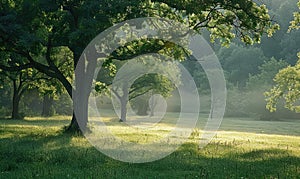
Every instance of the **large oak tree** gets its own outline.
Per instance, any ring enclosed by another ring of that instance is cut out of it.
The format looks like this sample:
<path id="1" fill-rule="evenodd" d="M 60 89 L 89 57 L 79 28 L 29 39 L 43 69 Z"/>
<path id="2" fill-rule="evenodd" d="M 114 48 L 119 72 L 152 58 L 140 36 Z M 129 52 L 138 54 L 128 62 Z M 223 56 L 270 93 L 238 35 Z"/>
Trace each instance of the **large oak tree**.
<path id="1" fill-rule="evenodd" d="M 34 68 L 47 75 L 60 81 L 72 98 L 72 90 L 80 90 L 80 80 L 76 82 L 76 88 L 72 87 L 71 74 L 76 67 L 81 54 L 89 42 L 98 34 L 117 23 L 126 20 L 139 17 L 163 17 L 184 23 L 194 30 L 200 33 L 202 29 L 206 29 L 210 32 L 211 42 L 219 38 L 224 45 L 228 45 L 231 39 L 238 37 L 244 42 L 248 44 L 259 42 L 262 35 L 267 33 L 270 37 L 279 26 L 273 22 L 269 15 L 266 7 L 250 0 L 196 0 L 192 1 L 176 0 L 155 0 L 151 1 L 147 0 L 126 1 L 120 0 L 106 0 L 100 1 L 92 0 L 88 1 L 78 0 L 44 0 L 40 1 L 30 0 L 2 0 L 0 7 L 0 50 L 9 53 L 15 53 L 21 55 L 25 60 L 19 61 L 11 65 L 7 65 L 0 63 L 0 69 L 7 71 L 16 71 L 28 68 Z M 53 49 L 57 47 L 66 47 L 73 53 L 72 68 L 62 69 L 57 61 L 52 58 Z M 74 115 L 68 129 L 71 130 L 79 130 L 78 123 Z M 81 100 L 87 100 L 89 95 L 89 90 L 86 90 Z M 42 55 L 46 58 L 41 62 L 37 57 Z M 86 118 L 86 113 L 76 118 Z M 154 53 L 159 51 L 160 49 L 154 48 Z M 124 60 L 117 56 L 114 59 Z M 87 122 L 87 118 L 80 120 Z M 161 45 L 162 48 L 166 45 Z"/>

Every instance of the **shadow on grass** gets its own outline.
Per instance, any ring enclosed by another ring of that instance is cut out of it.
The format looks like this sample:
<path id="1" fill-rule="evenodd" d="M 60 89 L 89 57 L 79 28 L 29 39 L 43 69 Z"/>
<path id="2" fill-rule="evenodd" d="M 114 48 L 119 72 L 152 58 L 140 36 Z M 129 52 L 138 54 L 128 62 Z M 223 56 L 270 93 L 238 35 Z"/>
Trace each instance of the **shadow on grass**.
<path id="1" fill-rule="evenodd" d="M 287 150 L 274 149 L 270 149 L 255 151 L 244 152 L 242 151 L 237 151 L 234 147 L 222 145 L 216 146 L 216 144 L 211 144 L 202 150 L 197 150 L 197 146 L 194 144 L 184 144 L 180 149 L 163 159 L 158 161 L 144 164 L 132 164 L 132 169 L 135 171 L 137 167 L 143 171 L 153 171 L 157 177 L 166 177 L 171 176 L 177 178 L 245 178 L 291 178 L 299 176 L 300 172 L 300 158 L 292 155 Z M 220 156 L 220 152 L 225 154 Z M 139 174 L 142 178 L 142 173 Z M 129 174 L 130 171 L 126 170 Z"/>
<path id="2" fill-rule="evenodd" d="M 235 146 L 215 144 L 210 144 L 202 150 L 198 150 L 196 144 L 191 143 L 187 143 L 182 146 L 176 151 L 165 158 L 157 161 L 141 164 L 134 164 L 117 161 L 107 157 L 99 152 L 94 148 L 90 146 L 84 138 L 63 134 L 54 134 L 46 136 L 44 135 L 30 134 L 25 136 L 16 138 L 5 138 L 0 141 L 1 146 L 0 153 L 1 160 L 0 169 L 0 178 L 18 178 L 23 177 L 27 178 L 38 177 L 48 177 L 95 178 L 197 178 L 283 178 L 295 178 L 300 175 L 300 158 L 292 155 L 289 151 L 280 149 L 273 149 L 246 151 L 236 149 Z"/>
<path id="3" fill-rule="evenodd" d="M 10 125 L 25 125 L 46 127 L 51 126 L 66 125 L 70 123 L 71 119 L 55 119 L 43 118 L 31 120 L 25 119 L 21 120 L 9 119 L 5 118 L 1 118 L 0 121 L 1 124 Z"/>
<path id="4" fill-rule="evenodd" d="M 276 149 L 266 149 L 264 150 L 261 149 L 257 150 L 253 150 L 249 152 L 241 154 L 240 155 L 241 158 L 244 159 L 258 160 L 262 160 L 266 158 L 271 158 L 275 157 L 279 155 L 286 155 L 287 153 L 287 151 L 286 150 Z"/>

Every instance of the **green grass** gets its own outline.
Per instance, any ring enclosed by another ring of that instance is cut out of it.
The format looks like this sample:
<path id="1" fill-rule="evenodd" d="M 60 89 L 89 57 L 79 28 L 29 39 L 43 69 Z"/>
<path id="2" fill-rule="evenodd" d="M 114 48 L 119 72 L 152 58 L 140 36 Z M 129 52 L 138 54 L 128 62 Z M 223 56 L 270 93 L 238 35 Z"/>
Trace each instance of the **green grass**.
<path id="1" fill-rule="evenodd" d="M 164 159 L 148 163 L 138 164 L 126 163 L 114 160 L 98 152 L 85 138 L 78 136 L 73 136 L 61 133 L 62 127 L 68 124 L 70 117 L 64 116 L 58 116 L 50 118 L 27 118 L 23 121 L 9 120 L 0 120 L 0 178 L 122 178 L 300 178 L 300 121 L 275 122 L 267 121 L 257 121 L 253 119 L 243 119 L 225 118 L 217 135 L 204 149 L 198 149 L 198 144 L 201 131 L 195 130 L 190 140 Z M 117 135 L 125 140 L 131 140 L 135 141 L 136 134 L 132 131 L 126 133 L 118 123 L 113 120 L 106 118 L 106 121 L 111 127 Z M 155 139 L 168 131 L 168 121 L 165 121 L 160 129 L 153 131 L 149 136 Z M 204 123 L 205 119 L 200 121 L 199 126 Z"/>

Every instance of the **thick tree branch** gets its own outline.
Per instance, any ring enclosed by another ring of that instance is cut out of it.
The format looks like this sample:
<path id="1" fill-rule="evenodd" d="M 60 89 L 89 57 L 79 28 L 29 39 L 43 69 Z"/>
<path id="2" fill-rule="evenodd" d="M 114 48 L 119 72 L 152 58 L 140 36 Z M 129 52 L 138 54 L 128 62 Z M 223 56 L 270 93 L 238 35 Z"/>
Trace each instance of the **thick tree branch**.
<path id="1" fill-rule="evenodd" d="M 147 93 L 148 92 L 153 88 L 150 88 L 141 93 L 137 93 L 136 95 L 130 96 L 130 100 L 137 98 L 137 97 Z"/>
<path id="2" fill-rule="evenodd" d="M 70 83 L 60 71 L 56 71 L 52 69 L 47 66 L 35 61 L 28 52 L 24 54 L 25 56 L 30 62 L 33 66 L 35 68 L 40 72 L 45 74 L 51 77 L 58 79 L 63 85 L 66 89 L 70 97 L 72 97 L 72 90 L 74 90 L 71 84 Z"/>

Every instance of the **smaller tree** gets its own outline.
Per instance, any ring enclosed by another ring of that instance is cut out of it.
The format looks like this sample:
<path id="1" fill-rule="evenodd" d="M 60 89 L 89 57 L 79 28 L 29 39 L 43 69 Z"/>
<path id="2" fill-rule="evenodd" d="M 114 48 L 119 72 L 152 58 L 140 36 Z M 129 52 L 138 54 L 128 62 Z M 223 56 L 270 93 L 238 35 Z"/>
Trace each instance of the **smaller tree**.
<path id="1" fill-rule="evenodd" d="M 37 71 L 30 68 L 27 68 L 29 69 L 14 72 L 10 72 L 2 71 L 1 73 L 7 77 L 7 82 L 13 83 L 12 84 L 12 99 L 11 118 L 14 119 L 22 119 L 24 116 L 20 114 L 19 110 L 19 106 L 21 99 L 23 95 L 30 87 L 34 81 L 36 76 L 38 72 Z"/>
<path id="2" fill-rule="evenodd" d="M 132 86 L 130 91 L 131 93 L 129 97 L 129 101 L 135 100 L 133 101 L 133 105 L 137 110 L 137 114 L 140 115 L 145 115 L 149 114 L 147 112 L 149 108 L 150 107 L 151 116 L 155 115 L 154 114 L 155 101 L 152 101 L 151 106 L 149 106 L 148 99 L 154 94 L 159 94 L 165 98 L 171 96 L 172 91 L 175 89 L 175 85 L 166 77 L 162 75 L 158 74 L 147 74 L 136 80 L 134 84 Z M 144 96 L 138 99 L 136 98 L 142 95 Z M 148 94 L 147 95 L 143 95 L 144 94 Z"/>
<path id="3" fill-rule="evenodd" d="M 120 121 L 125 122 L 127 114 L 127 105 L 129 101 L 132 101 L 133 106 L 137 107 L 137 115 L 146 115 L 149 107 L 149 103 L 147 102 L 151 94 L 159 94 L 165 97 L 169 97 L 175 88 L 175 84 L 169 79 L 165 75 L 151 73 L 143 75 L 136 79 L 130 87 L 126 80 L 122 80 L 117 82 L 118 85 L 116 89 L 111 86 L 114 76 L 115 78 L 115 72 L 111 72 L 122 66 L 123 62 L 115 62 L 115 65 L 109 64 L 111 65 L 98 74 L 100 78 L 98 80 L 95 84 L 95 90 L 100 93 L 110 94 L 107 91 L 111 91 L 116 97 L 120 101 L 121 115 Z M 163 66 L 167 74 L 171 73 L 171 75 L 175 75 L 174 79 L 180 78 L 180 74 L 176 73 L 178 69 L 168 71 L 167 67 Z M 144 61 L 149 68 L 154 65 L 148 64 Z M 153 114 L 153 111 L 150 112 Z M 139 63 L 143 63 L 142 61 Z"/>
<path id="4" fill-rule="evenodd" d="M 0 72 L 0 74 L 3 80 L 2 82 L 5 83 L 11 83 L 12 91 L 11 118 L 14 119 L 21 119 L 25 116 L 20 115 L 19 109 L 19 105 L 22 97 L 24 93 L 28 90 L 33 83 L 38 74 L 38 71 L 34 69 L 30 68 L 25 68 L 27 69 L 18 68 L 20 67 L 19 62 L 21 62 L 25 59 L 20 55 L 15 53 L 7 53 L 1 52 L 0 55 L 1 65 L 10 66 L 16 65 L 15 66 L 15 68 L 3 68 Z"/>
<path id="5" fill-rule="evenodd" d="M 291 110 L 296 112 L 300 112 L 300 107 L 299 103 L 300 95 L 300 60 L 299 60 L 296 65 L 294 66 L 289 66 L 279 71 L 279 73 L 275 76 L 274 81 L 276 84 L 271 90 L 265 93 L 267 104 L 266 108 L 267 107 L 271 112 L 276 111 L 276 105 L 281 97 L 285 100 L 285 107 Z M 300 53 L 298 53 L 298 55 L 299 59 L 300 59 Z"/>

